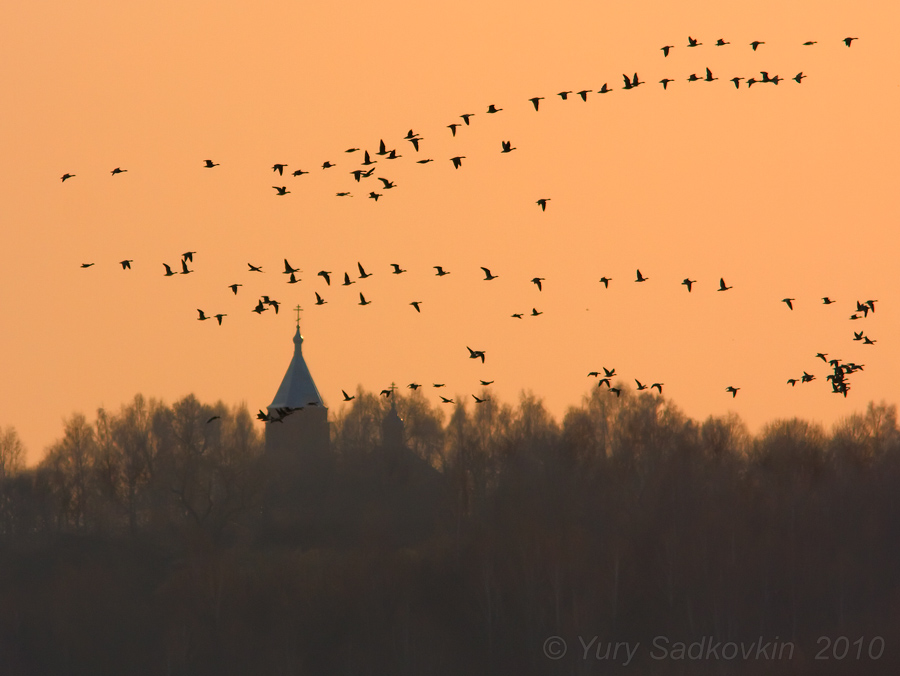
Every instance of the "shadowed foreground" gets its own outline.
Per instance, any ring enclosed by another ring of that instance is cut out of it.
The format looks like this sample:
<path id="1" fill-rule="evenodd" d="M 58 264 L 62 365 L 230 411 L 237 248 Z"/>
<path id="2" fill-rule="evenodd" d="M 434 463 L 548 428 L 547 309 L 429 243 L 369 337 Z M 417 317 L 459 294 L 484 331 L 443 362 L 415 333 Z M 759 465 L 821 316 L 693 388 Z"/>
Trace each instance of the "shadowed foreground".
<path id="1" fill-rule="evenodd" d="M 333 456 L 314 465 L 299 464 L 292 485 L 266 461 L 258 428 L 245 408 L 201 405 L 192 395 L 170 406 L 138 397 L 116 414 L 100 410 L 94 423 L 76 413 L 38 468 L 27 471 L 6 460 L 16 435 L 4 434 L 0 448 L 0 669 L 5 676 L 40 674 L 182 674 L 219 676 L 253 674 L 880 674 L 897 673 L 900 635 L 900 435 L 894 406 L 874 405 L 827 431 L 797 419 L 774 422 L 753 438 L 735 415 L 693 422 L 660 395 L 624 388 L 618 399 L 597 388 L 557 424 L 533 395 L 523 395 L 515 408 L 492 400 L 453 408 L 448 420 L 419 393 L 394 398 L 405 425 L 406 450 L 382 442 L 388 399 L 362 391 L 332 424 Z M 674 646 L 702 641 L 792 644 L 791 658 L 770 651 L 747 658 L 678 659 Z M 551 636 L 565 639 L 569 651 L 558 661 L 544 655 Z M 606 644 L 618 642 L 624 650 L 606 659 Z M 636 649 L 626 667 L 625 643 Z"/>

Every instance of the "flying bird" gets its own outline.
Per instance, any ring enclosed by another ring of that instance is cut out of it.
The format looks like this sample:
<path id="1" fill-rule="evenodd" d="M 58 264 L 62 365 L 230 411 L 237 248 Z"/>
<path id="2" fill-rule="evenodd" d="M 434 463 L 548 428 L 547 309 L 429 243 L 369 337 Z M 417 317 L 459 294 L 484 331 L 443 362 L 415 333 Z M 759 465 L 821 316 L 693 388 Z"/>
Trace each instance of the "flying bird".
<path id="1" fill-rule="evenodd" d="M 221 326 L 223 317 L 227 316 L 228 315 L 223 313 L 219 313 L 213 316 L 218 320 L 218 325 Z"/>
<path id="2" fill-rule="evenodd" d="M 358 304 L 364 306 L 371 303 L 371 301 L 367 301 L 364 297 L 364 296 L 361 292 L 359 293 L 360 301 Z"/>
<path id="3" fill-rule="evenodd" d="M 535 111 L 538 111 L 539 107 L 539 101 L 544 99 L 543 98 L 545 97 L 533 97 L 528 100 L 533 104 Z"/>
<path id="4" fill-rule="evenodd" d="M 262 266 L 255 266 L 251 264 L 248 263 L 249 269 L 249 271 L 262 273 L 263 271 L 261 267 Z"/>
<path id="5" fill-rule="evenodd" d="M 728 42 L 721 38 L 719 38 L 716 43 L 716 46 L 722 46 L 730 44 L 730 42 Z"/>
<path id="6" fill-rule="evenodd" d="M 725 391 L 731 393 L 733 398 L 737 396 L 736 395 L 739 389 L 742 389 L 740 388 L 736 388 L 732 386 L 728 386 Z"/>
<path id="7" fill-rule="evenodd" d="M 822 299 L 824 304 L 827 305 L 836 302 L 828 297 L 823 297 Z"/>
<path id="8" fill-rule="evenodd" d="M 514 313 L 510 316 L 513 318 L 522 319 L 523 317 L 524 316 L 520 313 Z"/>
<path id="9" fill-rule="evenodd" d="M 395 183 L 384 178 L 378 178 L 378 180 L 382 181 L 383 185 L 383 189 L 390 189 L 396 187 Z"/>
<path id="10" fill-rule="evenodd" d="M 216 420 L 222 419 L 221 418 L 221 416 L 217 415 L 215 415 L 211 417 L 206 421 L 206 424 L 209 424 Z"/>
<path id="11" fill-rule="evenodd" d="M 501 153 L 508 153 L 517 149 L 511 146 L 511 141 L 501 141 L 502 148 Z"/>
<path id="12" fill-rule="evenodd" d="M 782 302 L 786 303 L 789 308 L 789 309 L 793 310 L 792 301 L 796 300 L 792 298 L 785 298 L 781 300 L 783 301 Z"/>
<path id="13" fill-rule="evenodd" d="M 586 102 L 588 92 L 590 94 L 590 90 L 582 90 L 576 93 L 582 98 L 582 100 Z"/>
<path id="14" fill-rule="evenodd" d="M 765 42 L 761 41 L 754 41 L 750 43 L 750 45 L 754 51 L 756 51 L 759 45 L 765 44 Z"/>
<path id="15" fill-rule="evenodd" d="M 393 263 L 389 264 L 394 268 L 392 272 L 392 274 L 400 274 L 406 272 L 406 270 L 401 268 L 400 265 Z"/>
<path id="16" fill-rule="evenodd" d="M 315 292 L 316 298 L 316 305 L 321 305 L 326 304 L 327 301 L 324 300 L 318 293 L 319 292 Z"/>
<path id="17" fill-rule="evenodd" d="M 94 263 L 82 263 L 80 267 L 83 268 L 88 268 L 94 265 Z M 167 268 L 169 267 L 167 266 L 166 266 Z"/>
<path id="18" fill-rule="evenodd" d="M 456 135 L 456 128 L 460 126 L 462 126 L 458 123 L 453 123 L 449 125 L 446 126 L 451 130 L 453 136 L 455 137 Z"/>
<path id="19" fill-rule="evenodd" d="M 718 291 L 726 291 L 734 287 L 729 286 L 726 286 L 726 285 L 723 278 L 720 278 L 720 283 Z"/>
<path id="20" fill-rule="evenodd" d="M 572 93 L 573 92 L 566 90 L 568 91 L 563 91 L 558 93 L 557 95 L 561 97 L 563 101 L 567 100 L 568 95 Z"/>
<path id="21" fill-rule="evenodd" d="M 369 198 L 374 199 L 377 203 L 378 198 L 382 196 L 382 195 L 373 191 L 372 190 L 369 194 Z"/>
<path id="22" fill-rule="evenodd" d="M 662 393 L 662 388 L 664 384 L 665 383 L 653 383 L 650 387 L 650 389 L 656 388 L 661 396 Z"/>
<path id="23" fill-rule="evenodd" d="M 443 403 L 450 403 L 452 404 L 456 402 L 451 398 L 447 398 L 439 395 Z"/>
<path id="24" fill-rule="evenodd" d="M 613 280 L 610 278 L 603 276 L 605 277 L 601 277 L 599 281 L 604 284 L 605 288 L 608 288 L 609 282 Z"/>
<path id="25" fill-rule="evenodd" d="M 648 389 L 648 386 L 642 384 L 639 380 L 635 379 L 635 381 L 637 384 L 637 391 L 640 391 Z"/>
<path id="26" fill-rule="evenodd" d="M 443 276 L 451 273 L 448 271 L 443 270 L 442 266 L 433 266 L 434 269 L 436 269 L 436 276 Z"/>
<path id="27" fill-rule="evenodd" d="M 421 387 L 421 384 L 415 383 L 411 383 L 407 385 L 408 388 L 414 390 L 414 391 Z"/>
<path id="28" fill-rule="evenodd" d="M 232 289 L 234 295 L 237 295 L 237 291 L 238 287 L 242 286 L 242 284 L 232 284 L 227 287 Z"/>
<path id="29" fill-rule="evenodd" d="M 600 90 L 597 92 L 603 94 L 610 93 L 612 90 L 608 88 L 608 84 L 604 83 Z"/>
<path id="30" fill-rule="evenodd" d="M 131 269 L 131 264 L 133 261 L 133 259 L 128 259 L 120 261 L 120 265 L 121 265 L 123 270 L 127 269 Z"/>
<path id="31" fill-rule="evenodd" d="M 354 280 L 349 279 L 349 274 L 345 271 L 344 277 L 344 281 L 342 285 L 344 286 L 348 286 L 356 282 Z"/>
<path id="32" fill-rule="evenodd" d="M 669 45 L 667 45 L 660 48 L 663 52 L 664 53 L 664 57 L 667 57 L 669 54 L 669 50 L 673 48 L 673 46 Z"/>
<path id="33" fill-rule="evenodd" d="M 176 274 L 176 273 L 172 271 L 171 267 L 167 264 L 163 263 L 164 266 L 166 271 L 163 276 L 172 276 Z M 85 267 L 84 265 L 81 267 Z"/>
<path id="34" fill-rule="evenodd" d="M 810 46 L 818 43 L 816 42 L 818 41 L 808 41 L 803 43 L 803 46 Z"/>
<path id="35" fill-rule="evenodd" d="M 300 282 L 301 280 L 297 278 L 296 277 L 294 273 L 290 273 L 289 279 L 288 282 L 290 284 L 294 284 Z"/>
<path id="36" fill-rule="evenodd" d="M 431 158 L 426 158 L 424 159 L 415 161 L 420 164 L 425 164 L 433 161 L 433 159 Z"/>
<path id="37" fill-rule="evenodd" d="M 702 45 L 702 43 L 700 43 L 695 39 L 689 36 L 688 38 L 689 42 L 688 47 L 694 47 Z"/>
<path id="38" fill-rule="evenodd" d="M 669 78 L 665 78 L 659 81 L 663 86 L 664 90 L 667 89 L 667 85 L 669 82 L 673 82 L 674 80 Z"/>
<path id="39" fill-rule="evenodd" d="M 847 37 L 843 39 L 844 44 L 849 48 L 850 47 L 853 40 L 857 40 L 858 38 L 851 37 Z"/>
<path id="40" fill-rule="evenodd" d="M 705 81 L 710 82 L 718 79 L 717 77 L 713 77 L 710 69 L 707 66 L 706 70 L 706 74 Z"/>
<path id="41" fill-rule="evenodd" d="M 272 186 L 277 192 L 277 196 L 283 196 L 290 193 L 292 191 L 287 190 L 286 186 L 282 186 L 280 187 L 276 186 Z"/>
<path id="42" fill-rule="evenodd" d="M 480 358 L 484 364 L 485 360 L 485 352 L 478 350 L 473 350 L 467 346 L 467 350 L 470 352 L 469 357 L 472 359 L 476 359 Z"/>
<path id="43" fill-rule="evenodd" d="M 332 168 L 337 166 L 329 161 L 325 161 L 322 165 L 322 169 Z"/>
<path id="44" fill-rule="evenodd" d="M 364 279 L 369 277 L 372 276 L 372 273 L 366 273 L 362 265 L 358 261 L 359 277 L 360 279 Z"/>
<path id="45" fill-rule="evenodd" d="M 210 318 L 206 316 L 202 310 L 198 309 L 199 316 L 198 319 L 200 321 L 204 321 Z"/>
<path id="46" fill-rule="evenodd" d="M 469 119 L 475 114 L 464 114 L 460 116 L 464 121 L 465 125 L 467 126 L 470 124 Z"/>
<path id="47" fill-rule="evenodd" d="M 355 399 L 355 395 L 353 396 L 347 394 L 346 391 L 342 390 L 343 397 L 343 401 L 350 401 L 354 399 Z"/>
<path id="48" fill-rule="evenodd" d="M 489 401 L 489 399 L 487 398 L 482 399 L 473 394 L 471 395 L 475 400 L 476 404 L 484 403 L 485 401 Z"/>
<path id="49" fill-rule="evenodd" d="M 690 280 L 689 278 L 685 278 L 682 282 L 681 284 L 687 286 L 688 291 L 691 292 L 692 288 L 692 284 L 696 283 L 696 280 Z"/>
<path id="50" fill-rule="evenodd" d="M 531 314 L 531 316 L 535 317 L 540 315 L 544 313 L 541 311 L 537 311 L 536 308 L 533 308 Z"/>
<path id="51" fill-rule="evenodd" d="M 75 175 L 67 173 L 61 177 L 61 181 L 64 182 L 69 179 L 73 177 L 75 177 Z"/>
<path id="52" fill-rule="evenodd" d="M 643 282 L 648 280 L 649 278 L 644 277 L 641 273 L 639 269 L 637 269 L 636 272 L 636 278 L 635 282 Z"/>
<path id="53" fill-rule="evenodd" d="M 297 177 L 309 173 L 308 171 L 304 171 L 301 169 L 299 169 L 292 172 L 292 176 Z"/>
<path id="54" fill-rule="evenodd" d="M 494 383 L 494 381 L 493 380 L 489 381 L 480 380 L 480 384 L 483 386 L 488 386 Z"/>
<path id="55" fill-rule="evenodd" d="M 495 104 L 490 104 L 488 108 L 487 113 L 491 114 L 499 112 L 503 110 L 502 108 L 496 108 Z"/>
<path id="56" fill-rule="evenodd" d="M 284 266 L 285 268 L 283 274 L 291 274 L 296 272 L 300 272 L 301 271 L 297 268 L 293 268 L 285 258 L 284 261 Z"/>
<path id="57" fill-rule="evenodd" d="M 322 270 L 317 273 L 317 276 L 319 276 L 323 277 L 326 282 L 326 284 L 330 286 L 330 276 L 331 272 Z"/>
<path id="58" fill-rule="evenodd" d="M 461 165 L 461 160 L 466 158 L 464 157 L 466 156 L 459 156 L 451 158 L 452 163 L 453 161 L 454 168 L 458 169 Z"/>
<path id="59" fill-rule="evenodd" d="M 539 291 L 542 291 L 542 286 L 541 282 L 546 280 L 544 278 L 536 277 L 529 280 L 536 285 Z"/>
<path id="60" fill-rule="evenodd" d="M 536 201 L 536 203 L 541 207 L 542 211 L 546 211 L 547 202 L 550 201 L 550 198 L 542 198 Z"/>
<path id="61" fill-rule="evenodd" d="M 189 274 L 194 271 L 189 269 L 187 265 L 187 261 L 184 259 L 182 259 L 181 262 L 182 269 L 181 274 Z"/>
<path id="62" fill-rule="evenodd" d="M 283 171 L 287 164 L 283 163 L 277 163 L 273 165 L 272 170 L 276 171 L 280 174 L 278 175 L 283 175 Z"/>
<path id="63" fill-rule="evenodd" d="M 129 170 L 117 167 L 115 169 L 111 171 L 111 175 L 115 176 L 114 175 L 127 172 Z"/>
<path id="64" fill-rule="evenodd" d="M 423 301 L 414 301 L 409 304 L 412 306 L 416 309 L 417 312 L 421 312 L 420 307 L 419 307 L 422 302 Z"/>
<path id="65" fill-rule="evenodd" d="M 745 78 L 739 77 L 735 77 L 730 80 L 734 83 L 735 87 L 739 89 L 740 83 L 740 81 Z"/>
<path id="66" fill-rule="evenodd" d="M 802 83 L 802 79 L 803 79 L 808 76 L 804 75 L 802 71 L 798 73 L 791 79 L 794 79 L 798 84 Z"/>
<path id="67" fill-rule="evenodd" d="M 484 281 L 489 281 L 497 278 L 498 276 L 497 275 L 493 275 L 489 269 L 483 266 L 480 268 L 484 271 L 485 275 Z"/>

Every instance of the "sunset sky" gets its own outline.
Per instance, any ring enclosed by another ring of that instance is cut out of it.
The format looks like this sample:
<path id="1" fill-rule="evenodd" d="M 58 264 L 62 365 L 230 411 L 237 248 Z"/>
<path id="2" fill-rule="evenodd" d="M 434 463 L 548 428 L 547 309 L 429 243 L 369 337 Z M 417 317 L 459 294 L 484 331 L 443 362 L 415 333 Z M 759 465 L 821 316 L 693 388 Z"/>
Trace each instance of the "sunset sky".
<path id="1" fill-rule="evenodd" d="M 479 379 L 494 380 L 493 396 L 513 404 L 523 389 L 539 395 L 558 419 L 597 384 L 587 372 L 614 367 L 625 384 L 664 382 L 664 394 L 694 418 L 736 411 L 755 431 L 772 419 L 797 416 L 829 424 L 876 401 L 896 402 L 900 367 L 898 150 L 900 102 L 896 31 L 900 12 L 897 2 L 770 1 L 700 2 L 459 2 L 431 5 L 409 1 L 321 3 L 216 1 L 147 3 L 42 1 L 9 5 L 0 28 L 2 115 L 0 266 L 0 426 L 14 425 L 36 463 L 74 411 L 117 410 L 137 393 L 171 402 L 186 395 L 259 409 L 269 405 L 291 359 L 295 304 L 303 306 L 304 355 L 330 410 L 341 410 L 341 392 L 420 382 L 471 404 Z M 819 352 L 861 365 L 847 399 L 832 393 Z M 163 262 L 178 270 L 184 251 L 196 251 L 189 275 L 163 276 Z M 378 161 L 372 177 L 354 182 L 365 149 Z M 785 81 L 733 87 L 730 77 L 761 78 L 760 70 Z M 851 322 L 857 300 L 878 299 L 874 315 Z M 263 293 L 281 302 L 280 312 L 251 312 Z M 295 286 L 282 274 L 284 258 L 303 271 Z M 197 309 L 227 315 L 222 323 L 197 321 Z M 806 370 L 818 380 L 791 388 L 786 382 Z M 624 91 L 622 74 L 638 74 L 643 86 Z M 402 158 L 376 157 L 380 138 Z M 418 153 L 404 137 L 411 128 L 422 137 Z M 485 364 L 468 358 L 467 346 L 487 352 Z M 686 82 L 709 67 L 717 81 Z M 446 126 L 474 113 L 454 138 Z M 592 90 L 563 102 L 557 91 Z M 873 346 L 852 339 L 856 330 L 877 341 Z M 374 276 L 358 280 L 357 261 Z M 274 163 L 287 163 L 283 178 L 271 170 Z M 680 283 L 686 277 L 698 280 L 691 293 Z M 716 292 L 720 276 L 734 289 Z M 499 277 L 484 282 L 483 265 Z M 332 271 L 330 287 L 316 272 Z M 345 270 L 356 283 L 341 287 Z M 528 99 L 543 96 L 537 113 Z M 543 292 L 528 280 L 544 277 Z M 379 176 L 397 183 L 384 191 Z M 635 284 L 636 268 L 650 279 Z M 435 264 L 452 273 L 438 279 Z M 393 276 L 391 262 L 408 271 Z M 501 154 L 502 140 L 517 149 Z"/>

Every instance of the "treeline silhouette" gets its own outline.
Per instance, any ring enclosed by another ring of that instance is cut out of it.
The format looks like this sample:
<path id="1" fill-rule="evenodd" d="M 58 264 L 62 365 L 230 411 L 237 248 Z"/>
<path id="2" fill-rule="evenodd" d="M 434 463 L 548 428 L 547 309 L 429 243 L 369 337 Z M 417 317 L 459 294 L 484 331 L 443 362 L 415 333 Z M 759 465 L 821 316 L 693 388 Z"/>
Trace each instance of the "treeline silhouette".
<path id="1" fill-rule="evenodd" d="M 515 406 L 495 400 L 441 409 L 417 392 L 392 397 L 404 424 L 405 449 L 386 445 L 391 399 L 358 389 L 353 403 L 333 417 L 330 461 L 298 471 L 298 490 L 273 497 L 273 486 L 286 483 L 267 461 L 261 429 L 244 406 L 206 405 L 190 395 L 170 406 L 138 395 L 116 413 L 100 409 L 93 422 L 76 413 L 38 466 L 25 470 L 14 429 L 0 434 L 0 673 L 9 676 L 40 674 L 171 674 L 223 676 L 253 674 L 766 674 L 897 673 L 900 632 L 900 436 L 895 405 L 874 404 L 836 424 L 830 432 L 800 419 L 778 420 L 752 436 L 736 414 L 693 421 L 662 395 L 635 392 L 623 384 L 621 398 L 596 389 L 558 423 L 533 394 L 523 393 Z M 670 641 L 777 641 L 794 643 L 792 659 L 653 659 L 649 646 L 657 635 Z M 600 642 L 641 642 L 632 662 L 603 660 L 581 646 L 596 636 Z M 544 656 L 545 640 L 553 635 L 565 638 L 570 651 L 559 661 Z M 827 644 L 835 648 L 844 640 L 852 647 L 844 658 L 814 659 Z"/>

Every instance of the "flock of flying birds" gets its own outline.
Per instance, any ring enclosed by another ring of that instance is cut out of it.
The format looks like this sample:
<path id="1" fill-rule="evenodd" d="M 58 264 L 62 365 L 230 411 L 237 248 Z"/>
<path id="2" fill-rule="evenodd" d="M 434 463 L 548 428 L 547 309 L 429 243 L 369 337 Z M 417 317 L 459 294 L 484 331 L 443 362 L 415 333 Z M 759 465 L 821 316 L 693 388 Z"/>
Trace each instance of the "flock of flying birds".
<path id="1" fill-rule="evenodd" d="M 831 383 L 833 392 L 846 397 L 850 387 L 846 376 L 863 369 L 862 365 L 835 359 L 828 360 L 826 354 L 817 352 L 816 357 L 829 364 L 834 371 L 827 378 Z M 374 175 L 376 160 L 368 150 L 363 150 L 360 165 L 349 172 L 358 184 Z M 778 84 L 786 78 L 760 71 L 760 78 L 735 76 L 728 80 L 738 89 L 743 80 L 749 89 L 755 84 Z M 188 264 L 193 262 L 194 250 L 181 254 L 180 272 L 165 262 L 163 275 L 168 277 L 193 273 Z M 598 387 L 605 386 L 618 397 L 622 387 L 613 387 L 610 380 L 617 376 L 616 370 L 603 368 L 603 372 L 591 371 L 588 376 L 598 378 Z M 876 300 L 856 301 L 856 310 L 850 317 L 851 321 L 866 318 L 870 312 L 874 313 Z M 265 295 L 260 297 L 251 311 L 260 315 L 271 308 L 278 314 L 280 302 Z M 382 138 L 374 155 L 388 161 L 404 157 L 395 149 L 389 149 Z M 272 413 L 259 412 L 258 418 L 266 422 L 279 422 L 296 409 L 277 409 Z M 458 130 L 470 125 L 474 112 L 460 115 L 461 121 L 446 125 L 454 138 Z M 411 144 L 415 152 L 419 152 L 423 137 L 410 129 L 403 139 Z M 285 259 L 283 274 L 289 275 L 288 284 L 299 283 L 298 270 Z M 644 84 L 636 73 L 630 77 L 623 73 L 624 90 L 630 90 Z M 564 102 L 573 94 L 585 101 L 592 90 L 584 89 L 576 92 L 565 90 L 557 94 Z M 685 79 L 690 82 L 719 80 L 707 66 L 704 77 L 693 73 Z M 208 314 L 202 309 L 197 309 L 199 322 L 215 318 L 220 326 L 227 313 Z M 655 389 L 661 394 L 664 383 L 654 382 L 648 386 L 635 378 L 636 390 L 641 391 Z M 804 371 L 800 378 L 791 378 L 786 382 L 792 386 L 813 381 L 817 377 Z M 378 190 L 387 191 L 398 186 L 389 178 L 375 177 L 381 184 Z M 854 340 L 873 346 L 876 341 L 860 331 L 854 333 Z M 485 351 L 468 348 L 469 358 L 485 361 Z M 281 162 L 272 165 L 272 171 L 282 177 L 289 164 Z M 321 270 L 317 274 L 327 286 L 331 287 L 331 271 Z M 506 154 L 516 150 L 511 141 L 503 140 L 500 152 Z M 488 267 L 482 267 L 485 282 L 499 278 Z M 537 113 L 540 109 L 541 95 L 527 99 Z M 272 186 L 278 196 L 286 196 L 292 192 L 285 186 Z M 448 159 L 458 170 L 466 157 L 457 155 Z M 361 263 L 357 263 L 360 281 L 371 277 Z M 681 283 L 690 294 L 696 281 L 686 277 Z M 398 264 L 391 263 L 392 274 L 398 275 L 407 272 Z M 718 292 L 725 292 L 733 289 L 720 277 Z M 550 198 L 542 197 L 535 202 L 545 212 Z M 264 273 L 263 267 L 249 263 L 247 272 Z M 643 283 L 649 280 L 638 268 L 634 282 Z M 766 42 L 755 40 L 748 44 L 755 53 Z M 607 94 L 615 91 L 605 82 L 596 93 Z M 436 276 L 442 277 L 451 273 L 440 266 L 434 266 Z M 324 305 L 328 301 L 315 290 L 315 305 Z M 504 109 L 490 104 L 485 114 L 498 114 Z M 349 286 L 357 282 L 344 272 L 342 286 Z M 741 388 L 730 385 L 724 390 L 734 398 Z M 124 259 L 119 262 L 123 270 L 130 270 L 133 259 Z M 687 48 L 699 47 L 704 44 L 689 36 Z M 206 158 L 202 168 L 213 169 L 220 164 Z M 544 277 L 534 277 L 530 281 L 541 291 Z M 791 78 L 799 85 L 807 76 L 801 71 Z M 420 314 L 423 301 L 412 301 L 408 304 Z M 366 306 L 372 303 L 359 291 L 359 306 Z M 289 173 L 294 178 L 310 173 L 300 168 Z M 368 197 L 376 202 L 384 194 L 371 190 Z M 659 81 L 665 90 L 675 80 L 667 77 Z M 324 170 L 335 168 L 337 164 L 326 160 L 320 167 Z M 227 286 L 236 296 L 242 284 L 234 283 Z M 110 172 L 112 176 L 127 173 L 127 169 L 117 167 Z M 674 45 L 660 47 L 664 57 L 668 57 Z M 781 300 L 792 311 L 795 298 L 785 298 Z M 598 280 L 608 289 L 612 278 L 604 276 Z M 847 37 L 841 41 L 849 48 L 856 37 Z M 362 150 L 352 146 L 343 152 L 353 155 Z M 533 307 L 528 316 L 537 317 L 544 313 Z M 731 43 L 720 38 L 714 43 L 717 48 Z M 342 389 L 343 401 L 350 401 L 355 398 Z M 456 404 L 455 399 L 440 396 L 442 403 Z M 77 175 L 66 172 L 60 179 L 65 182 Z M 482 403 L 490 399 L 472 394 L 476 403 Z M 350 190 L 336 193 L 338 197 L 352 197 Z M 391 396 L 395 387 L 380 391 L 383 396 Z M 429 164 L 434 158 L 417 159 L 418 164 Z M 423 385 L 411 382 L 407 387 L 414 391 Z M 823 305 L 830 305 L 836 301 L 823 296 Z M 514 312 L 512 318 L 523 319 L 525 313 Z M 806 47 L 817 45 L 816 40 L 802 43 Z M 495 381 L 480 380 L 484 388 Z M 95 263 L 81 263 L 82 268 L 92 267 Z M 444 383 L 433 383 L 434 388 L 444 387 Z"/>

